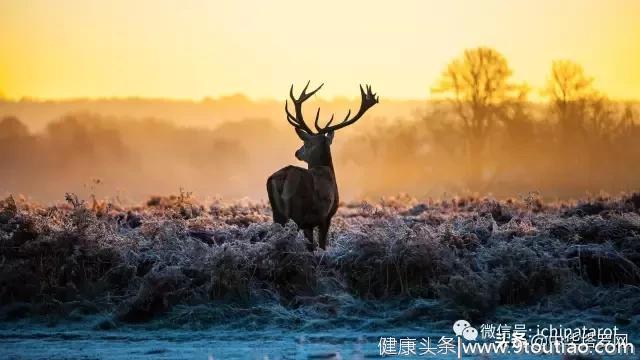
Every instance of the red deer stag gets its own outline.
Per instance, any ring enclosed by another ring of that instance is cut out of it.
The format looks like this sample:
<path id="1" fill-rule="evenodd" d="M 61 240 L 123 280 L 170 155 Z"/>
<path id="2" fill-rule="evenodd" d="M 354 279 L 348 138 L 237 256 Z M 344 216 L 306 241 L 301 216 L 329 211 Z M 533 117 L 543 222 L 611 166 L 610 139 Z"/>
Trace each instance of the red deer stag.
<path id="1" fill-rule="evenodd" d="M 378 103 L 378 98 L 371 90 L 371 86 L 366 86 L 366 92 L 360 85 L 361 97 L 361 104 L 357 113 L 350 119 L 351 109 L 342 122 L 332 125 L 333 116 L 323 128 L 319 124 L 320 109 L 318 108 L 314 122 L 316 133 L 311 130 L 304 121 L 302 111 L 302 104 L 322 88 L 323 84 L 313 91 L 306 93 L 309 81 L 296 100 L 293 91 L 293 84 L 290 90 L 290 95 L 295 111 L 295 116 L 288 110 L 288 100 L 285 104 L 285 110 L 288 122 L 294 127 L 297 134 L 304 143 L 295 153 L 296 158 L 308 163 L 308 169 L 295 166 L 287 166 L 274 173 L 268 178 L 266 186 L 273 214 L 274 222 L 284 225 L 290 218 L 303 230 L 308 242 L 308 250 L 313 251 L 315 247 L 313 236 L 314 227 L 319 227 L 319 246 L 325 250 L 327 234 L 329 230 L 331 220 L 337 209 L 339 202 L 338 191 L 330 149 L 334 135 L 334 131 L 353 124 L 362 117 L 367 110 Z"/>

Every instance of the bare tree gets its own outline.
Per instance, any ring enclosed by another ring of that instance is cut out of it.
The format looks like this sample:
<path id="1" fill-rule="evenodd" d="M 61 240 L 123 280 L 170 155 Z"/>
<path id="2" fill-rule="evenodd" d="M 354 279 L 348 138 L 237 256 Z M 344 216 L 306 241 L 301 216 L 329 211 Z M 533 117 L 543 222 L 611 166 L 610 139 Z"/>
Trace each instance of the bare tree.
<path id="1" fill-rule="evenodd" d="M 565 141 L 573 138 L 583 132 L 587 115 L 587 110 L 590 105 L 601 106 L 604 99 L 600 99 L 593 87 L 593 78 L 587 76 L 582 66 L 570 60 L 557 60 L 552 62 L 551 71 L 546 87 L 542 93 L 549 98 L 558 118 L 558 122 L 560 129 L 560 135 Z"/>
<path id="2" fill-rule="evenodd" d="M 484 155 L 488 134 L 492 131 L 500 120 L 506 118 L 500 116 L 511 101 L 526 95 L 526 89 L 511 82 L 512 72 L 504 56 L 494 49 L 483 47 L 465 50 L 462 56 L 451 61 L 441 75 L 436 85 L 431 92 L 435 94 L 442 94 L 452 101 L 457 116 L 461 123 L 461 129 L 466 141 L 469 164 L 468 168 L 472 186 L 477 186 L 483 183 Z"/>
<path id="3" fill-rule="evenodd" d="M 563 141 L 576 141 L 579 137 L 586 141 L 609 141 L 619 134 L 624 119 L 615 117 L 616 110 L 614 104 L 604 95 L 593 87 L 593 77 L 587 76 L 582 66 L 570 60 L 557 60 L 552 63 L 551 72 L 544 93 L 550 100 L 554 110 L 557 114 L 560 133 Z"/>
<path id="4" fill-rule="evenodd" d="M 20 121 L 17 117 L 13 116 L 6 116 L 0 120 L 0 139 L 19 138 L 29 136 L 29 130 L 25 124 Z"/>
<path id="5" fill-rule="evenodd" d="M 548 79 L 544 94 L 548 96 L 556 108 L 560 112 L 566 112 L 571 104 L 585 99 L 591 96 L 594 91 L 592 85 L 594 79 L 586 75 L 582 66 L 570 60 L 557 60 L 552 62 L 551 73 Z"/>

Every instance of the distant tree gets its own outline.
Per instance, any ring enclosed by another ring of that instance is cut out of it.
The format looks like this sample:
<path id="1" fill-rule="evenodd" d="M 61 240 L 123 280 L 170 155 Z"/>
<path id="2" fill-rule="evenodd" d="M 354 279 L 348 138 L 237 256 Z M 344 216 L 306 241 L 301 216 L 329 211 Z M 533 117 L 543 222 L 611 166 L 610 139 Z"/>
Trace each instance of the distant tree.
<path id="1" fill-rule="evenodd" d="M 624 107 L 624 110 L 621 116 L 621 125 L 624 127 L 632 127 L 637 124 L 635 118 L 636 118 L 632 103 L 626 103 Z"/>
<path id="2" fill-rule="evenodd" d="M 564 113 L 568 111 L 571 104 L 584 100 L 592 96 L 594 92 L 592 85 L 594 79 L 586 75 L 582 66 L 570 60 L 557 60 L 552 62 L 551 73 L 547 81 L 546 87 L 543 93 L 553 102 L 553 104 L 560 113 Z"/>
<path id="3" fill-rule="evenodd" d="M 0 138 L 18 138 L 25 137 L 29 135 L 29 131 L 26 125 L 25 125 L 16 117 L 12 116 L 8 116 L 1 119 L 0 122 Z"/>
<path id="4" fill-rule="evenodd" d="M 587 100 L 585 105 L 586 109 L 584 113 L 585 130 L 587 134 L 599 141 L 611 141 L 618 135 L 619 131 L 622 127 L 622 119 L 618 119 L 615 115 L 616 112 L 612 103 L 606 96 L 596 94 Z"/>
<path id="5" fill-rule="evenodd" d="M 550 75 L 543 93 L 550 101 L 553 109 L 557 114 L 560 133 L 564 141 L 575 138 L 586 130 L 585 125 L 589 116 L 588 112 L 591 109 L 596 117 L 601 116 L 606 104 L 606 99 L 597 93 L 593 87 L 593 78 L 586 75 L 582 66 L 570 60 L 557 60 L 552 62 L 551 71 Z"/>
<path id="6" fill-rule="evenodd" d="M 550 73 L 544 93 L 550 101 L 551 109 L 557 119 L 556 128 L 557 143 L 556 160 L 563 163 L 559 168 L 565 174 L 590 174 L 581 180 L 586 188 L 596 190 L 608 182 L 610 177 L 626 177 L 629 171 L 628 165 L 617 160 L 622 157 L 631 158 L 636 155 L 629 151 L 626 140 L 629 134 L 633 134 L 633 127 L 628 126 L 633 113 L 613 102 L 593 86 L 594 79 L 587 74 L 581 65 L 569 60 L 557 60 L 552 63 Z"/>
<path id="7" fill-rule="evenodd" d="M 508 118 L 503 116 L 506 105 L 512 104 L 526 95 L 526 88 L 515 84 L 511 81 L 512 71 L 503 55 L 491 48 L 481 47 L 465 50 L 463 55 L 451 61 L 441 75 L 435 87 L 432 88 L 432 93 L 444 95 L 453 102 L 455 112 L 461 123 L 461 129 L 467 143 L 467 150 L 470 162 L 469 167 L 471 179 L 477 185 L 481 182 L 484 165 L 484 153 L 489 133 L 493 130 L 499 121 Z"/>

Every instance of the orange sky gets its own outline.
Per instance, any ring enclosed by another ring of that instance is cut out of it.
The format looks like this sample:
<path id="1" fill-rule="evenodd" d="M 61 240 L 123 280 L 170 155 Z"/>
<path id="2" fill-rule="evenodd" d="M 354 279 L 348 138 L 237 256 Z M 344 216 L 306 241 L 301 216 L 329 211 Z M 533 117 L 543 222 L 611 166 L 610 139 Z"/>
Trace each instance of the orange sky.
<path id="1" fill-rule="evenodd" d="M 443 1 L 264 1 L 170 1 L 2 0 L 0 4 L 0 92 L 11 99 L 26 96 L 49 98 L 124 96 L 184 98 L 199 99 L 203 97 L 243 92 L 254 98 L 284 98 L 291 82 L 300 84 L 310 78 L 314 83 L 326 82 L 322 96 L 356 96 L 358 82 L 371 82 L 382 96 L 400 98 L 424 98 L 447 62 L 467 48 L 481 45 L 495 47 L 508 58 L 517 80 L 525 80 L 535 87 L 543 85 L 553 59 L 568 58 L 581 63 L 589 74 L 596 78 L 596 86 L 614 98 L 640 99 L 640 0 Z"/>

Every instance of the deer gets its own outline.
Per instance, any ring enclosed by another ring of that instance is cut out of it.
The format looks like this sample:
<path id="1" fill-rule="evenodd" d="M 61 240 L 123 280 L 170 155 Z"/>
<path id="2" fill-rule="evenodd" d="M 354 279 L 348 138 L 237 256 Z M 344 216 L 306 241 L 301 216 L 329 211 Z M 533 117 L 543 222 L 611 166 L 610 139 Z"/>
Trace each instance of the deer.
<path id="1" fill-rule="evenodd" d="M 294 88 L 292 84 L 289 93 L 294 109 L 294 115 L 289 111 L 288 100 L 285 101 L 285 112 L 288 123 L 292 126 L 303 144 L 294 154 L 297 159 L 307 163 L 307 169 L 301 167 L 290 165 L 278 170 L 269 177 L 266 183 L 267 192 L 272 211 L 274 223 L 285 225 L 289 220 L 293 220 L 299 228 L 303 230 L 307 242 L 307 249 L 311 252 L 315 251 L 314 229 L 318 227 L 318 246 L 325 251 L 327 238 L 332 218 L 339 207 L 339 195 L 330 147 L 334 138 L 335 131 L 346 127 L 355 123 L 372 107 L 379 102 L 378 96 L 372 92 L 370 85 L 365 85 L 366 91 L 360 84 L 361 101 L 360 108 L 352 118 L 350 109 L 343 121 L 332 125 L 334 118 L 333 114 L 324 127 L 319 124 L 320 108 L 317 109 L 314 124 L 316 132 L 312 131 L 303 118 L 302 104 L 322 88 L 323 84 L 314 90 L 307 93 L 309 80 L 297 99 L 294 95 Z"/>

